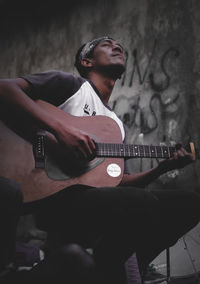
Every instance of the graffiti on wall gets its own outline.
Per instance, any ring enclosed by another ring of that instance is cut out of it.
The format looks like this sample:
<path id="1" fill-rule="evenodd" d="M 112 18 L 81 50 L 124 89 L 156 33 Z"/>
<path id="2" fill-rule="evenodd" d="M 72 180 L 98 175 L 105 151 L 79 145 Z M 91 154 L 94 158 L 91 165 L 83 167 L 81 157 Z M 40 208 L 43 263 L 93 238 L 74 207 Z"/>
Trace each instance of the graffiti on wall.
<path id="1" fill-rule="evenodd" d="M 179 98 L 179 93 L 171 94 L 167 99 L 163 100 L 163 95 L 167 89 L 169 89 L 171 80 L 171 76 L 173 76 L 167 68 L 167 61 L 173 60 L 178 58 L 179 54 L 178 50 L 172 47 L 166 50 L 162 55 L 159 63 L 160 65 L 160 72 L 162 76 L 162 80 L 156 80 L 155 75 L 151 67 L 153 60 L 156 60 L 156 56 L 155 52 L 157 44 L 156 40 L 153 45 L 152 51 L 147 63 L 145 67 L 143 67 L 143 73 L 141 70 L 141 65 L 138 58 L 138 50 L 134 49 L 131 53 L 127 51 L 125 52 L 126 60 L 126 65 L 128 65 L 129 58 L 132 57 L 132 66 L 129 67 L 129 70 L 126 70 L 121 79 L 121 90 L 124 86 L 128 86 L 132 90 L 136 89 L 136 91 L 133 96 L 128 97 L 122 93 L 113 103 L 113 108 L 119 115 L 122 119 L 125 125 L 129 128 L 134 126 L 134 128 L 139 128 L 143 134 L 148 134 L 153 132 L 157 128 L 159 124 L 159 120 L 154 106 L 158 103 L 161 110 L 163 121 L 166 114 L 166 110 L 171 106 L 175 104 Z M 147 88 L 149 93 L 149 98 L 147 99 L 148 105 L 144 103 L 144 99 L 142 104 L 142 100 L 143 92 L 145 93 Z M 121 107 L 121 103 L 125 103 L 127 101 L 128 110 Z M 140 90 L 137 95 L 137 87 L 140 84 Z M 134 77 L 137 77 L 138 82 L 134 81 Z M 141 87 L 145 84 L 144 91 Z M 138 114 L 140 117 L 138 120 Z M 119 110 L 122 109 L 122 112 Z M 147 122 L 151 122 L 150 124 Z"/>
<path id="2" fill-rule="evenodd" d="M 114 110 L 122 120 L 126 128 L 130 143 L 134 143 L 139 141 L 138 136 L 139 138 L 142 133 L 143 137 L 148 136 L 154 137 L 158 128 L 162 128 L 162 137 L 160 142 L 165 142 L 166 138 L 170 133 L 170 129 L 165 129 L 168 128 L 174 129 L 178 126 L 175 124 L 178 106 L 177 106 L 180 96 L 178 90 L 171 82 L 174 75 L 170 67 L 171 62 L 176 66 L 179 55 L 179 51 L 173 47 L 168 48 L 157 58 L 156 50 L 158 43 L 154 41 L 148 60 L 144 61 L 139 57 L 138 50 L 134 49 L 132 52 L 128 51 L 125 52 L 127 68 L 120 81 L 120 95 L 113 102 L 112 106 Z M 128 89 L 131 90 L 128 96 L 122 91 Z M 142 168 L 142 160 L 140 163 L 140 171 Z M 169 123 L 169 117 L 174 118 Z M 155 71 L 159 66 L 159 72 Z M 166 121 L 168 118 L 168 123 L 166 127 Z"/>

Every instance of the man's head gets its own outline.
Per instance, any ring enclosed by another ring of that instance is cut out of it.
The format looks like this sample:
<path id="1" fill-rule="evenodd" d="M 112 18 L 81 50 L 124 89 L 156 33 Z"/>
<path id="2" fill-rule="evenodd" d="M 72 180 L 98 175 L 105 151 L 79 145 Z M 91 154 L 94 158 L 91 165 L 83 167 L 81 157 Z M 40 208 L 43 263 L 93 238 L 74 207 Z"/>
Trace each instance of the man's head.
<path id="1" fill-rule="evenodd" d="M 106 37 L 97 38 L 81 46 L 77 52 L 75 61 L 75 65 L 80 75 L 87 78 L 90 71 L 94 71 L 103 73 L 111 77 L 116 78 L 120 78 L 125 69 L 125 61 L 122 46 L 118 42 L 111 38 L 106 36 Z"/>

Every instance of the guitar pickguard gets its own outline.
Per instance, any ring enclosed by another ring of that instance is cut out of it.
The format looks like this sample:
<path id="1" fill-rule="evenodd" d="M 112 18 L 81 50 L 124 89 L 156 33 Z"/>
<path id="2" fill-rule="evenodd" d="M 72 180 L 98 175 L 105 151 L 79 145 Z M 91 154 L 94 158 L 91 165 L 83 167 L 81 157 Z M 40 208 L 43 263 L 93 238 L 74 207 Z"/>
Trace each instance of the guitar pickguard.
<path id="1" fill-rule="evenodd" d="M 48 177 L 53 180 L 66 180 L 77 177 L 88 172 L 99 165 L 104 161 L 104 158 L 96 158 L 89 163 L 76 164 L 76 163 L 73 164 L 72 162 L 68 164 L 66 163 L 62 164 L 55 161 L 55 159 L 52 159 L 51 156 L 47 156 L 45 166 L 45 170 L 47 174 Z"/>

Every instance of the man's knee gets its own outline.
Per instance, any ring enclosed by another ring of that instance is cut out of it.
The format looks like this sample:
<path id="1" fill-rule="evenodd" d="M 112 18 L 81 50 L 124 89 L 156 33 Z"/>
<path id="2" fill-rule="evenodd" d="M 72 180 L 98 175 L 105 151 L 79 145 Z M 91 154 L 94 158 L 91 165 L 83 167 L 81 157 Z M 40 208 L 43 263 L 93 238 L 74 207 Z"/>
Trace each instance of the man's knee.
<path id="1" fill-rule="evenodd" d="M 92 257 L 86 252 L 87 251 L 77 244 L 67 244 L 69 245 L 62 246 L 56 253 L 59 258 L 59 261 L 66 265 L 67 263 L 71 265 L 84 267 L 88 267 L 92 268 L 94 264 Z"/>

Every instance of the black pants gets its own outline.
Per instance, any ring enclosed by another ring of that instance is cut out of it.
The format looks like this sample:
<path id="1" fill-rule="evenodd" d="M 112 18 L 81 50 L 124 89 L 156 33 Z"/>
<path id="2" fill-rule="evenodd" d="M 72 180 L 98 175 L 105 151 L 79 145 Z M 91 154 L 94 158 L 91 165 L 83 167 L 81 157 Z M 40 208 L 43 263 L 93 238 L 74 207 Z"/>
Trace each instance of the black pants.
<path id="1" fill-rule="evenodd" d="M 16 237 L 16 230 L 19 218 L 22 212 L 22 208 L 23 198 L 20 186 L 15 182 L 2 177 L 0 177 L 0 225 L 1 229 L 0 236 L 0 270 L 4 268 L 4 266 L 8 264 L 14 260 L 15 253 Z"/>
<path id="2" fill-rule="evenodd" d="M 61 243 L 74 242 L 94 249 L 94 256 L 99 266 L 114 272 L 116 273 L 116 268 L 121 266 L 133 252 L 136 252 L 139 264 L 141 270 L 157 256 L 162 251 L 166 248 L 175 244 L 178 239 L 196 225 L 197 225 L 200 219 L 200 195 L 194 192 L 172 191 L 148 191 L 143 189 L 130 187 L 102 188 L 92 188 L 77 185 L 63 190 L 56 194 L 32 204 L 25 205 L 35 211 L 37 223 L 41 228 L 49 232 L 56 233 Z"/>

